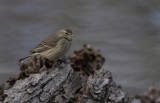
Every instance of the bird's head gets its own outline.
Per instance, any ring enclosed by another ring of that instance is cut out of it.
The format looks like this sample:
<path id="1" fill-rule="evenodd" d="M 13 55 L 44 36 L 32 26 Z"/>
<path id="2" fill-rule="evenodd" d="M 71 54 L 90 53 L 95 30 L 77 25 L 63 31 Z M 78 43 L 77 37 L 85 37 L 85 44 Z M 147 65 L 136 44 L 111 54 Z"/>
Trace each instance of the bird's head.
<path id="1" fill-rule="evenodd" d="M 63 38 L 67 38 L 66 39 L 72 40 L 72 35 L 73 37 L 72 32 L 70 29 L 62 29 L 60 30 L 59 30 L 57 34 L 59 34 L 57 35 Z"/>

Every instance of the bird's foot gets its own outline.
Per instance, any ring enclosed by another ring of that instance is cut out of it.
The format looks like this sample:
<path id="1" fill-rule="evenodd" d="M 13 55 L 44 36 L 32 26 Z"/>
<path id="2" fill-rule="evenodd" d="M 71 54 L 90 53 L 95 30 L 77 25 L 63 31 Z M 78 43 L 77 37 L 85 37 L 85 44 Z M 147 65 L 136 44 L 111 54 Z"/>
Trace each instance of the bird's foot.
<path id="1" fill-rule="evenodd" d="M 65 55 L 64 57 L 59 58 L 57 62 L 61 64 L 62 63 L 68 63 L 68 59 Z"/>
<path id="2" fill-rule="evenodd" d="M 55 67 L 59 67 L 63 68 L 65 64 L 69 62 L 69 59 L 66 57 L 62 57 L 61 59 L 60 57 L 54 65 Z"/>

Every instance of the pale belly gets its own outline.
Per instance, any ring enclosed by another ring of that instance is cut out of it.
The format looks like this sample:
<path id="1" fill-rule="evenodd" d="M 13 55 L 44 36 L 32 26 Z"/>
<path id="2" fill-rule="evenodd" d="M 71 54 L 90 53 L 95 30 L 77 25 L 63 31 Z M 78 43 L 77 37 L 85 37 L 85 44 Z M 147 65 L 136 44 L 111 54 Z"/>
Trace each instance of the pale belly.
<path id="1" fill-rule="evenodd" d="M 66 40 L 62 40 L 64 41 L 59 41 L 61 42 L 57 44 L 57 46 L 42 53 L 43 56 L 50 60 L 55 61 L 62 57 L 66 54 L 69 49 L 71 45 L 71 42 L 70 42 Z"/>

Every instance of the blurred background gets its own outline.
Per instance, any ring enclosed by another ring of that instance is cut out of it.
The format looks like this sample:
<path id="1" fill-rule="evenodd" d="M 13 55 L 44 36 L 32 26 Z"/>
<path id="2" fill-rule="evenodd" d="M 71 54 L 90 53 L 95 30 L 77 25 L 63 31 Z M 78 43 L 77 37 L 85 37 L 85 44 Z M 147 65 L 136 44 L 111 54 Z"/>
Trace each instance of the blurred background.
<path id="1" fill-rule="evenodd" d="M 73 44 L 68 54 L 68 55 L 72 54 L 74 50 L 79 49 L 85 44 L 91 44 L 95 48 L 101 50 L 102 55 L 106 57 L 106 62 L 103 67 L 103 68 L 112 72 L 114 80 L 123 87 L 124 90 L 131 94 L 140 93 L 144 91 L 151 85 L 155 85 L 160 86 L 160 0 L 93 0 L 33 0 L 1 0 L 0 3 L 0 82 L 4 82 L 8 77 L 17 75 L 19 72 L 18 60 L 29 53 L 27 52 L 40 42 L 48 35 L 55 32 L 60 29 L 64 27 L 70 28 L 76 36 L 73 40 Z"/>

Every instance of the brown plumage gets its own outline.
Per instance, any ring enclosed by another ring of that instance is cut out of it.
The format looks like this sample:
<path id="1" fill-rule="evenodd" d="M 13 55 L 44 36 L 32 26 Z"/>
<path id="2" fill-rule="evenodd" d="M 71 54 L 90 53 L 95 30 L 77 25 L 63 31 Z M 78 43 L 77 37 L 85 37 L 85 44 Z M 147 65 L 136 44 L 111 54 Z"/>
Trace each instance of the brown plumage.
<path id="1" fill-rule="evenodd" d="M 64 56 L 69 49 L 71 45 L 72 37 L 72 31 L 69 29 L 62 29 L 57 32 L 57 33 L 49 35 L 49 36 L 44 39 L 41 43 L 31 50 L 30 49 L 30 54 L 25 57 L 21 59 L 20 60 L 20 61 L 27 58 L 35 55 L 39 55 L 39 54 L 45 57 L 50 60 L 55 61 L 60 58 Z"/>

